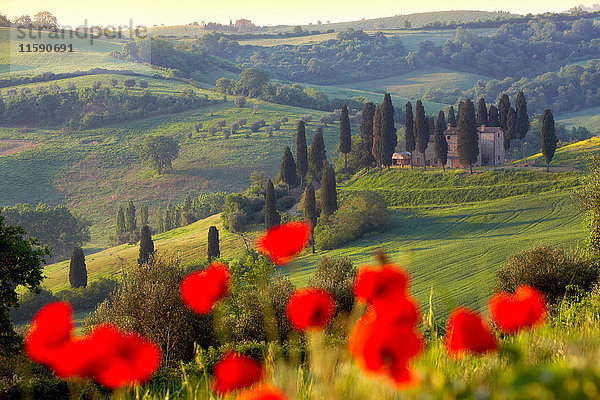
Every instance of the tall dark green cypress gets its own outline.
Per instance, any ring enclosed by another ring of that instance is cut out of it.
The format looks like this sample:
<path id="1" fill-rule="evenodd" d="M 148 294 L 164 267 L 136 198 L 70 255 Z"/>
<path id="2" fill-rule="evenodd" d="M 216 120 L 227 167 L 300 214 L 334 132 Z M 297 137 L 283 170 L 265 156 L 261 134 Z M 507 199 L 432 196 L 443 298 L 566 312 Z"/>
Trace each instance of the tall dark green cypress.
<path id="1" fill-rule="evenodd" d="M 351 127 L 349 118 L 348 113 L 348 109 L 345 103 L 341 110 L 340 121 L 340 133 L 339 148 L 340 152 L 344 154 L 345 158 L 345 165 L 344 170 L 347 170 L 347 156 L 351 149 Z"/>
<path id="2" fill-rule="evenodd" d="M 516 137 L 516 114 L 515 110 L 511 107 L 509 107 L 509 110 L 507 114 L 506 127 L 506 131 L 505 138 L 508 138 L 508 145 L 505 141 L 505 149 L 509 149 L 510 145 L 510 141 L 515 139 Z"/>
<path id="3" fill-rule="evenodd" d="M 81 287 L 87 287 L 87 272 L 84 253 L 81 247 L 76 246 L 73 251 L 70 263 L 69 274 L 69 279 L 71 287 L 75 289 Z"/>
<path id="4" fill-rule="evenodd" d="M 148 225 L 144 225 L 141 230 L 140 246 L 139 251 L 139 256 L 137 261 L 139 266 L 141 266 L 149 261 L 150 257 L 154 254 L 154 245 L 151 236 L 150 229 Z"/>
<path id="5" fill-rule="evenodd" d="M 505 93 L 503 93 L 500 98 L 498 103 L 498 107 L 500 127 L 506 132 L 507 127 L 507 123 L 508 113 L 511 106 L 509 96 Z"/>
<path id="6" fill-rule="evenodd" d="M 406 151 L 411 153 L 411 169 L 413 168 L 412 157 L 413 152 L 416 148 L 416 142 L 414 132 L 414 121 L 413 114 L 412 105 L 409 101 L 406 105 L 405 133 L 405 143 Z"/>
<path id="7" fill-rule="evenodd" d="M 382 126 L 382 118 L 381 109 L 379 105 L 377 105 L 375 111 L 373 121 L 373 143 L 372 154 L 376 161 L 378 168 L 381 169 L 383 162 L 383 158 L 385 146 L 385 139 L 383 135 Z"/>
<path id="8" fill-rule="evenodd" d="M 543 154 L 547 164 L 547 172 L 549 172 L 549 165 L 555 153 L 557 141 L 557 138 L 555 132 L 555 122 L 552 113 L 550 109 L 545 109 L 542 116 L 541 125 L 541 138 L 542 154 Z"/>
<path id="9" fill-rule="evenodd" d="M 471 100 L 467 99 L 461 108 L 457 130 L 457 151 L 460 162 L 464 165 L 468 165 L 472 175 L 472 165 L 477 162 L 479 151 L 478 141 L 479 137 L 476 124 L 476 119 L 474 106 Z"/>
<path id="10" fill-rule="evenodd" d="M 445 120 L 444 112 L 440 110 L 437 120 L 436 119 L 434 138 L 435 139 L 434 146 L 435 153 L 439 163 L 442 165 L 444 171 L 445 173 L 445 166 L 447 162 L 448 154 L 448 144 L 444 132 L 446 131 L 447 127 Z"/>
<path id="11" fill-rule="evenodd" d="M 306 188 L 304 193 L 303 206 L 303 215 L 305 220 L 309 221 L 312 225 L 311 236 L 311 240 L 312 252 L 315 253 L 314 240 L 314 228 L 317 222 L 318 216 L 316 205 L 315 191 L 312 183 L 309 183 Z"/>
<path id="12" fill-rule="evenodd" d="M 425 111 L 423 106 L 421 100 L 417 100 L 415 111 L 414 126 L 414 131 L 416 139 L 417 146 L 417 151 L 422 154 L 423 158 L 424 170 L 426 170 L 426 162 L 425 153 L 429 140 L 429 127 L 427 119 L 426 121 Z"/>
<path id="13" fill-rule="evenodd" d="M 287 187 L 289 192 L 290 187 L 293 187 L 297 182 L 296 164 L 290 149 L 289 146 L 286 146 L 283 154 L 281 167 L 280 172 L 280 176 L 281 180 Z"/>
<path id="14" fill-rule="evenodd" d="M 272 227 L 276 225 L 280 224 L 281 220 L 276 208 L 276 197 L 273 184 L 270 178 L 267 183 L 265 199 L 265 227 L 267 230 Z"/>
<path id="15" fill-rule="evenodd" d="M 219 238 L 219 232 L 216 226 L 210 226 L 208 231 L 207 242 L 208 242 L 207 247 L 207 254 L 208 262 L 211 263 L 214 258 L 220 257 Z"/>
<path id="16" fill-rule="evenodd" d="M 383 136 L 385 141 L 383 157 L 383 163 L 387 168 L 389 170 L 392 163 L 392 157 L 397 145 L 397 137 L 394 119 L 394 109 L 390 94 L 386 92 L 381 106 L 382 124 L 382 128 Z"/>
<path id="17" fill-rule="evenodd" d="M 326 153 L 323 136 L 323 129 L 320 127 L 317 129 L 313 139 L 309 154 L 309 167 L 312 173 L 314 179 L 320 181 L 322 174 L 323 166 L 326 159 Z"/>
<path id="18" fill-rule="evenodd" d="M 297 130 L 296 147 L 296 171 L 300 179 L 300 183 L 302 188 L 308 169 L 308 152 L 305 133 L 305 123 L 301 120 L 298 124 Z"/>
<path id="19" fill-rule="evenodd" d="M 460 123 L 461 109 L 464 104 L 464 101 L 462 100 L 461 100 L 458 105 L 457 112 L 457 117 L 456 122 L 458 127 L 459 121 Z"/>
<path id="20" fill-rule="evenodd" d="M 335 177 L 335 173 L 331 165 L 326 162 L 324 166 L 323 175 L 321 185 L 321 206 L 323 214 L 328 217 L 332 215 L 338 208 L 337 199 L 337 193 Z"/>
<path id="21" fill-rule="evenodd" d="M 156 222 L 156 228 L 158 232 L 159 233 L 163 233 L 165 230 L 165 220 L 163 210 L 161 206 L 159 206 L 156 212 L 155 218 Z"/>
<path id="22" fill-rule="evenodd" d="M 132 233 L 136 231 L 137 230 L 136 217 L 136 209 L 132 201 L 129 201 L 125 211 L 125 230 Z"/>
<path id="23" fill-rule="evenodd" d="M 3 97 L 0 91 L 0 124 L 3 123 L 3 119 L 5 108 L 5 104 L 3 100 Z"/>
<path id="24" fill-rule="evenodd" d="M 366 168 L 368 172 L 370 167 L 374 165 L 375 161 L 372 153 L 373 141 L 373 121 L 375 110 L 375 105 L 371 102 L 367 102 L 364 106 L 362 113 L 361 126 L 360 124 L 361 145 L 359 161 L 359 168 Z"/>
<path id="25" fill-rule="evenodd" d="M 142 204 L 140 207 L 140 221 L 142 226 L 148 224 L 148 208 L 146 204 Z"/>
<path id="26" fill-rule="evenodd" d="M 486 104 L 484 99 L 483 97 L 479 99 L 477 113 L 476 118 L 476 122 L 478 127 L 483 126 L 488 126 L 488 112 Z"/>
<path id="27" fill-rule="evenodd" d="M 488 122 L 488 126 L 493 127 L 500 127 L 499 114 L 498 110 L 494 105 L 490 105 L 489 111 Z"/>
<path id="28" fill-rule="evenodd" d="M 455 113 L 453 106 L 450 106 L 448 114 L 448 125 L 449 123 L 451 127 L 457 127 L 457 123 Z"/>
<path id="29" fill-rule="evenodd" d="M 122 207 L 120 205 L 117 213 L 116 224 L 116 230 L 117 236 L 124 234 L 126 232 L 125 223 L 125 215 Z"/>
<path id="30" fill-rule="evenodd" d="M 520 140 L 521 154 L 521 158 L 524 158 L 524 140 L 530 128 L 530 123 L 528 115 L 527 104 L 523 91 L 519 91 L 516 100 L 515 104 L 516 112 L 516 125 L 515 134 L 516 138 Z"/>
<path id="31" fill-rule="evenodd" d="M 175 218 L 173 206 L 170 202 L 166 207 L 164 225 L 165 231 L 169 231 L 175 228 L 174 223 L 175 225 Z"/>

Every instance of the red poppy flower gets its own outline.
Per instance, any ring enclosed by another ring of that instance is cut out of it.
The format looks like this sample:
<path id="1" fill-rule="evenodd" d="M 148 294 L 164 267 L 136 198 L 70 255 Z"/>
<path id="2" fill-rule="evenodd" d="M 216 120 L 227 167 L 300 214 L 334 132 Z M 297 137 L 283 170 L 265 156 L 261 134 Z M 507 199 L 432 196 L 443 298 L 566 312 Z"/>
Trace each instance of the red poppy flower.
<path id="1" fill-rule="evenodd" d="M 349 341 L 349 348 L 357 364 L 363 371 L 385 376 L 392 380 L 398 387 L 406 387 L 416 384 L 418 380 L 409 367 L 410 360 L 420 353 L 423 347 L 423 340 L 413 326 L 394 325 L 380 319 L 375 312 L 368 311 L 357 323 L 354 328 Z"/>
<path id="2" fill-rule="evenodd" d="M 214 367 L 214 378 L 212 386 L 214 391 L 219 394 L 226 394 L 236 390 L 245 388 L 253 385 L 261 380 L 263 376 L 263 372 L 262 365 L 257 361 L 250 357 L 234 352 L 227 352 L 224 356 Z"/>
<path id="3" fill-rule="evenodd" d="M 259 384 L 251 388 L 243 391 L 236 396 L 235 400 L 286 400 L 287 398 L 283 392 L 279 388 L 266 384 Z"/>
<path id="4" fill-rule="evenodd" d="M 265 234 L 256 240 L 256 245 L 257 249 L 268 256 L 275 264 L 280 265 L 286 264 L 299 254 L 306 246 L 309 240 L 312 228 L 309 222 L 304 221 L 302 222 L 292 222 L 274 226 L 268 230 Z"/>
<path id="5" fill-rule="evenodd" d="M 111 389 L 127 386 L 131 384 L 141 384 L 149 380 L 159 367 L 161 359 L 161 352 L 157 345 L 136 334 L 130 333 L 125 334 L 114 326 L 106 324 L 95 329 L 88 338 L 89 342 L 94 344 L 97 348 L 94 362 L 88 365 L 87 373 L 99 383 Z"/>
<path id="6" fill-rule="evenodd" d="M 324 289 L 312 288 L 298 289 L 291 295 L 286 307 L 286 313 L 288 318 L 296 330 L 303 332 L 310 329 L 321 329 L 328 325 L 334 317 L 336 309 L 336 304 L 334 299 L 330 292 Z"/>
<path id="7" fill-rule="evenodd" d="M 225 297 L 229 289 L 231 277 L 231 273 L 227 265 L 220 262 L 214 262 L 205 270 L 193 272 L 185 277 L 182 281 L 180 287 L 180 293 L 183 303 L 195 312 L 201 314 L 207 314 L 212 310 L 216 302 Z"/>
<path id="8" fill-rule="evenodd" d="M 406 296 L 396 298 L 392 301 L 382 301 L 376 302 L 374 306 L 371 306 L 367 312 L 376 313 L 377 317 L 382 323 L 403 326 L 415 326 L 420 320 L 420 314 L 419 305 L 413 297 L 409 295 L 404 295 Z"/>
<path id="9" fill-rule="evenodd" d="M 495 351 L 498 346 L 497 339 L 486 322 L 475 312 L 464 307 L 457 307 L 451 314 L 448 320 L 447 325 L 445 342 L 447 351 L 452 358 L 460 358 L 468 352 L 479 354 Z"/>
<path id="10" fill-rule="evenodd" d="M 543 295 L 539 290 L 527 285 L 522 285 L 518 287 L 513 295 L 505 292 L 496 293 L 490 300 L 489 305 L 489 310 L 493 320 L 500 330 L 505 333 L 515 333 L 525 328 L 533 327 L 539 325 L 545 319 L 547 307 Z"/>
<path id="11" fill-rule="evenodd" d="M 24 343 L 24 348 L 26 353 L 32 360 L 46 365 L 50 365 L 61 356 L 62 349 L 70 342 L 74 325 L 72 317 L 72 306 L 67 302 L 61 301 L 47 304 L 35 315 L 27 334 Z"/>
<path id="12" fill-rule="evenodd" d="M 361 267 L 357 273 L 354 285 L 354 295 L 357 300 L 373 304 L 379 301 L 392 301 L 395 299 L 405 297 L 409 283 L 409 278 L 405 270 L 392 264 L 386 264 L 380 267 L 376 266 L 369 266 Z"/>

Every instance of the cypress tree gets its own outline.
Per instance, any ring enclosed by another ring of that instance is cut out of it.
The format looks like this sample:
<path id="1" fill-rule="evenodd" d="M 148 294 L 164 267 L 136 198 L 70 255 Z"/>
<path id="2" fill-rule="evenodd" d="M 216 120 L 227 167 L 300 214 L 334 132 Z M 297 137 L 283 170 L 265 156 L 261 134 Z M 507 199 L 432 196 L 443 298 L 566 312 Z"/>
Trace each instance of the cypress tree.
<path id="1" fill-rule="evenodd" d="M 220 257 L 219 240 L 219 234 L 218 229 L 214 226 L 210 226 L 208 232 L 208 239 L 207 237 L 208 245 L 207 252 L 208 262 L 211 263 L 213 258 L 217 258 Z"/>
<path id="2" fill-rule="evenodd" d="M 479 154 L 478 141 L 479 137 L 477 132 L 476 119 L 474 106 L 471 100 L 467 99 L 461 109 L 461 115 L 459 115 L 459 120 L 457 130 L 457 150 L 460 162 L 465 165 L 469 165 L 470 172 L 472 175 L 472 164 L 476 162 Z"/>
<path id="3" fill-rule="evenodd" d="M 84 253 L 81 247 L 76 246 L 73 251 L 70 263 L 69 274 L 69 279 L 71 287 L 75 289 L 81 287 L 87 287 L 87 272 Z"/>
<path id="4" fill-rule="evenodd" d="M 361 145 L 359 163 L 359 168 L 366 168 L 368 173 L 369 168 L 376 162 L 372 153 L 373 143 L 373 121 L 375 110 L 375 105 L 371 102 L 367 102 L 364 106 L 362 113 L 361 126 L 360 124 Z"/>
<path id="5" fill-rule="evenodd" d="M 444 134 L 447 128 L 443 111 L 440 111 L 435 125 L 434 138 L 435 138 L 434 147 L 435 153 L 439 163 L 442 165 L 444 171 L 445 173 L 445 166 L 447 162 L 448 150 L 448 144 L 446 138 Z"/>
<path id="6" fill-rule="evenodd" d="M 524 158 L 524 140 L 530 128 L 530 125 L 527 108 L 527 103 L 523 92 L 519 90 L 516 100 L 515 104 L 516 112 L 516 118 L 515 137 L 520 140 L 521 154 L 521 158 Z"/>
<path id="7" fill-rule="evenodd" d="M 338 208 L 337 201 L 337 193 L 336 188 L 335 173 L 331 165 L 326 162 L 324 166 L 323 175 L 321 185 L 321 206 L 323 214 L 327 217 L 331 216 Z"/>
<path id="8" fill-rule="evenodd" d="M 456 121 L 457 125 L 457 127 L 460 121 L 461 109 L 465 101 L 461 100 L 458 105 L 457 113 L 457 117 Z"/>
<path id="9" fill-rule="evenodd" d="M 498 110 L 494 105 L 490 105 L 489 112 L 488 122 L 488 126 L 493 127 L 500 127 L 499 114 Z"/>
<path id="10" fill-rule="evenodd" d="M 385 139 L 383 135 L 382 126 L 382 117 L 381 110 L 379 105 L 377 105 L 375 111 L 373 121 L 373 143 L 372 154 L 376 161 L 377 165 L 380 170 L 383 163 L 383 158 L 385 143 Z"/>
<path id="11" fill-rule="evenodd" d="M 0 123 L 4 122 L 3 121 L 3 117 L 5 109 L 5 104 L 3 100 L 3 97 L 0 91 Z"/>
<path id="12" fill-rule="evenodd" d="M 309 157 L 309 167 L 312 172 L 313 178 L 320 181 L 322 174 L 323 166 L 326 159 L 326 153 L 323 136 L 323 131 L 321 127 L 317 128 L 317 129 L 310 148 Z"/>
<path id="13" fill-rule="evenodd" d="M 452 105 L 450 108 L 448 114 L 448 125 L 449 123 L 451 127 L 457 127 L 457 123 L 455 113 Z"/>
<path id="14" fill-rule="evenodd" d="M 315 253 L 314 240 L 314 228 L 316 225 L 318 217 L 316 206 L 315 191 L 312 183 L 308 184 L 304 193 L 303 206 L 303 213 L 304 219 L 312 223 L 311 240 L 312 252 Z"/>
<path id="15" fill-rule="evenodd" d="M 345 165 L 344 170 L 347 170 L 347 155 L 351 150 L 351 127 L 348 114 L 348 109 L 345 103 L 341 110 L 340 121 L 340 133 L 339 148 L 340 152 L 344 154 L 345 158 Z"/>
<path id="16" fill-rule="evenodd" d="M 412 157 L 413 152 L 416 148 L 416 143 L 414 133 L 414 123 L 412 105 L 409 101 L 406 105 L 406 109 L 405 132 L 405 143 L 406 151 L 411 153 L 411 169 L 413 168 Z"/>
<path id="17" fill-rule="evenodd" d="M 272 227 L 281 223 L 279 212 L 277 212 L 276 205 L 276 197 L 273 184 L 270 178 L 267 183 L 265 199 L 265 227 L 267 230 Z"/>
<path id="18" fill-rule="evenodd" d="M 507 127 L 507 122 L 508 114 L 510 107 L 511 107 L 509 98 L 507 94 L 503 93 L 500 98 L 498 103 L 498 107 L 500 127 L 505 131 L 506 131 Z"/>
<path id="19" fill-rule="evenodd" d="M 148 208 L 146 204 L 142 204 L 140 207 L 140 215 L 141 225 L 147 225 L 148 223 Z"/>
<path id="20" fill-rule="evenodd" d="M 426 121 L 425 111 L 423 106 L 421 100 L 418 100 L 416 104 L 414 123 L 414 132 L 416 137 L 417 151 L 423 155 L 424 170 L 426 170 L 426 164 L 425 153 L 429 140 L 429 127 L 427 119 Z"/>
<path id="21" fill-rule="evenodd" d="M 164 227 L 165 231 L 169 231 L 173 229 L 174 229 L 174 211 L 170 202 L 167 206 L 165 214 L 165 218 Z"/>
<path id="22" fill-rule="evenodd" d="M 136 209 L 132 201 L 129 201 L 125 211 L 125 228 L 126 232 L 134 232 L 137 230 L 136 221 Z"/>
<path id="23" fill-rule="evenodd" d="M 139 266 L 147 263 L 150 257 L 150 256 L 154 254 L 154 245 L 151 236 L 150 229 L 148 225 L 144 225 L 141 230 L 140 247 L 139 252 L 139 256 L 137 261 Z"/>
<path id="24" fill-rule="evenodd" d="M 161 233 L 165 231 L 164 213 L 161 206 L 159 206 L 157 210 L 155 218 L 156 220 L 156 228 L 159 233 Z"/>
<path id="25" fill-rule="evenodd" d="M 302 188 L 308 169 L 308 152 L 305 133 L 305 124 L 302 120 L 298 123 L 297 131 L 296 146 L 297 150 L 296 155 L 296 169 L 297 173 L 300 178 L 301 186 Z"/>
<path id="26" fill-rule="evenodd" d="M 287 185 L 289 195 L 289 189 L 296 184 L 297 180 L 296 168 L 296 164 L 290 149 L 289 146 L 286 146 L 283 154 L 281 167 L 280 172 L 280 177 L 282 182 Z"/>
<path id="27" fill-rule="evenodd" d="M 478 127 L 483 126 L 488 126 L 488 112 L 486 104 L 484 99 L 485 98 L 481 97 L 478 103 L 478 106 L 476 118 L 476 122 Z"/>
<path id="28" fill-rule="evenodd" d="M 545 109 L 542 116 L 541 125 L 541 138 L 542 154 L 544 155 L 547 165 L 547 172 L 549 172 L 549 165 L 554 155 L 556 149 L 557 139 L 555 132 L 555 124 L 554 120 L 553 115 L 550 109 Z"/>
<path id="29" fill-rule="evenodd" d="M 174 221 L 174 227 L 172 228 L 177 228 L 182 226 L 181 208 L 179 206 L 175 208 L 174 213 L 175 216 Z"/>
<path id="30" fill-rule="evenodd" d="M 117 236 L 124 234 L 126 230 L 125 227 L 125 217 L 123 209 L 120 205 L 117 213 L 116 224 L 116 230 Z"/>
<path id="31" fill-rule="evenodd" d="M 384 139 L 384 148 L 382 160 L 389 172 L 389 170 L 392 163 L 392 157 L 397 145 L 397 137 L 394 119 L 394 109 L 390 93 L 385 93 L 381 108 L 382 132 Z"/>
<path id="32" fill-rule="evenodd" d="M 507 116 L 506 127 L 506 131 L 505 138 L 508 138 L 508 140 L 505 139 L 505 149 L 509 149 L 511 140 L 515 139 L 516 135 L 515 131 L 516 129 L 516 113 L 514 109 L 510 106 Z"/>

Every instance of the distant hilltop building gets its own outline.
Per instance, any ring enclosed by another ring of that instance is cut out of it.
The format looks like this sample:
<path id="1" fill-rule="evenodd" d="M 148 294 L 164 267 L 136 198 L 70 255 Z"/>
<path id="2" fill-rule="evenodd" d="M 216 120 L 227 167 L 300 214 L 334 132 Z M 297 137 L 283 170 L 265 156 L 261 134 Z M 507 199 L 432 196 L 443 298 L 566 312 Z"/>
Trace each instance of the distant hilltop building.
<path id="1" fill-rule="evenodd" d="M 498 127 L 493 127 L 481 126 L 477 128 L 479 135 L 479 153 L 477 161 L 473 166 L 488 166 L 504 165 L 505 156 L 504 139 L 504 131 Z M 446 166 L 452 168 L 463 167 L 459 160 L 457 148 L 457 128 L 449 125 L 444 134 L 448 143 L 448 160 Z M 423 154 L 414 151 L 411 158 L 410 153 L 406 152 L 394 153 L 392 157 L 392 165 L 397 166 L 415 166 L 423 166 Z M 435 154 L 434 147 L 434 135 L 431 135 L 425 153 L 425 161 L 428 166 L 440 166 Z"/>
<path id="2" fill-rule="evenodd" d="M 240 19 L 236 21 L 234 26 L 237 28 L 251 28 L 255 26 L 252 22 L 252 21 L 245 19 Z"/>

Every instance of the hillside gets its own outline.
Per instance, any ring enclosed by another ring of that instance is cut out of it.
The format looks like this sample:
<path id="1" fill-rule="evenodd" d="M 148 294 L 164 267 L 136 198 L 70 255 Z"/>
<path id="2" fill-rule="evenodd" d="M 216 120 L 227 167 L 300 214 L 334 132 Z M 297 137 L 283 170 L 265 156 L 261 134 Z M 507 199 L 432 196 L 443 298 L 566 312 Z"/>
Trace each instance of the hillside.
<path id="1" fill-rule="evenodd" d="M 578 168 L 585 169 L 587 164 L 590 162 L 590 156 L 600 153 L 600 137 L 596 136 L 587 140 L 565 145 L 556 149 L 554 156 L 550 165 L 551 171 L 553 167 L 574 166 Z M 535 162 L 535 165 L 542 166 L 546 165 L 545 159 L 541 153 L 525 158 L 526 160 Z"/>

